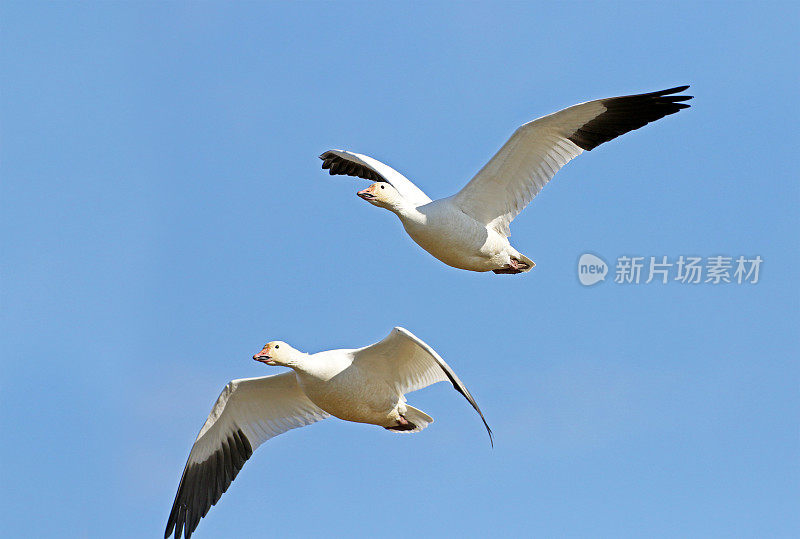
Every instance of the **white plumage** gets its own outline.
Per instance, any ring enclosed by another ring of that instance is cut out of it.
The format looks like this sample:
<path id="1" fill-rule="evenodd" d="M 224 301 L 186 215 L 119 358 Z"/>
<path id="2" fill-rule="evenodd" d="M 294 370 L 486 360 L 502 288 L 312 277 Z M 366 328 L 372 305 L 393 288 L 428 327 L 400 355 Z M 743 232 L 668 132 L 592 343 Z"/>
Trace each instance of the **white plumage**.
<path id="1" fill-rule="evenodd" d="M 491 438 L 492 433 L 473 397 L 455 373 L 431 347 L 404 328 L 396 327 L 384 340 L 363 348 L 334 350 L 307 355 L 280 341 L 270 342 L 253 358 L 269 365 L 289 366 L 294 371 L 272 376 L 234 380 L 228 383 L 215 403 L 190 452 L 167 524 L 165 539 L 173 532 L 178 539 L 183 531 L 188 539 L 210 507 L 216 503 L 257 447 L 269 439 L 291 429 L 311 424 L 333 415 L 344 420 L 378 425 L 395 432 L 418 432 L 434 421 L 431 417 L 406 403 L 405 394 L 448 379 L 457 391 L 462 394 L 479 414 Z"/>
<path id="2" fill-rule="evenodd" d="M 479 272 L 516 273 L 529 271 L 535 264 L 511 246 L 508 240 L 511 222 L 543 188 L 561 167 L 580 154 L 616 137 L 689 106 L 681 102 L 692 97 L 671 95 L 686 90 L 688 85 L 657 92 L 596 100 L 573 106 L 528 123 L 519 128 L 495 155 L 464 188 L 451 197 L 433 201 L 408 179 L 387 165 L 367 156 L 341 150 L 331 150 L 322 154 L 323 168 L 334 174 L 344 174 L 372 180 L 377 182 L 358 194 L 374 205 L 388 209 L 398 215 L 405 229 L 414 241 L 435 257 L 453 267 Z"/>

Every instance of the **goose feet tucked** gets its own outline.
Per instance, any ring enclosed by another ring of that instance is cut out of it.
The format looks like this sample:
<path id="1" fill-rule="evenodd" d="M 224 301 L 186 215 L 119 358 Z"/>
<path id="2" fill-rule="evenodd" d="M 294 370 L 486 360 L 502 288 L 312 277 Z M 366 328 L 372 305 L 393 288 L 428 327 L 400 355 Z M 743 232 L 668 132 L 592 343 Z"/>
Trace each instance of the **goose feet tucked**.
<path id="1" fill-rule="evenodd" d="M 190 452 L 169 517 L 164 537 L 190 538 L 199 522 L 227 489 L 244 464 L 263 442 L 286 431 L 322 420 L 332 415 L 344 420 L 384 427 L 396 433 L 416 433 L 431 425 L 435 420 L 424 412 L 407 404 L 405 394 L 438 382 L 449 382 L 469 403 L 481 418 L 492 443 L 492 433 L 473 397 L 452 369 L 431 347 L 404 328 L 397 327 L 383 340 L 363 348 L 330 350 L 313 354 L 304 353 L 281 341 L 269 341 L 252 359 L 271 366 L 290 367 L 291 371 L 270 376 L 233 380 L 226 385 L 213 407 Z"/>
<path id="2" fill-rule="evenodd" d="M 527 263 L 522 262 L 514 258 L 511 258 L 509 263 L 504 268 L 491 270 L 496 274 L 513 274 L 522 273 L 530 267 Z"/>
<path id="3" fill-rule="evenodd" d="M 407 431 L 417 429 L 417 425 L 414 424 L 408 421 L 404 416 L 400 415 L 397 421 L 397 425 L 392 427 L 384 427 L 388 430 L 403 431 Z"/>
<path id="4" fill-rule="evenodd" d="M 369 203 L 395 213 L 412 239 L 437 259 L 456 268 L 479 272 L 491 270 L 500 275 L 528 272 L 534 264 L 507 244 L 512 222 L 563 166 L 583 153 L 620 136 L 689 107 L 685 102 L 693 97 L 679 94 L 690 87 L 685 85 L 654 92 L 593 100 L 578 104 L 529 122 L 518 128 L 488 163 L 456 194 L 442 199 L 432 200 L 410 180 L 389 166 L 368 156 L 341 150 L 331 150 L 321 154 L 322 166 L 332 175 L 347 175 L 370 180 L 374 184 L 356 194 Z M 496 257 L 509 253 L 528 267 L 518 267 Z M 487 249 L 491 244 L 501 250 Z M 493 241 L 485 243 L 490 235 Z"/>

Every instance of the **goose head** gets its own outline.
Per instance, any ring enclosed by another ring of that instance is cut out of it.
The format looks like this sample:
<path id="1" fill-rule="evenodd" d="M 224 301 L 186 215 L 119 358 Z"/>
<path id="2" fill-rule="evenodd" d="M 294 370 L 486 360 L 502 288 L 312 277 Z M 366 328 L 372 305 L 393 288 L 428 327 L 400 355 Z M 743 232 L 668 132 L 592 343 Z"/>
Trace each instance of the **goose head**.
<path id="1" fill-rule="evenodd" d="M 357 196 L 376 206 L 391 209 L 399 207 L 403 202 L 403 197 L 392 185 L 386 182 L 375 182 L 367 188 L 361 191 L 357 192 Z"/>
<path id="2" fill-rule="evenodd" d="M 283 341 L 272 341 L 263 346 L 261 351 L 254 355 L 253 358 L 255 360 L 271 366 L 292 366 L 296 361 L 296 359 L 303 354 Z"/>

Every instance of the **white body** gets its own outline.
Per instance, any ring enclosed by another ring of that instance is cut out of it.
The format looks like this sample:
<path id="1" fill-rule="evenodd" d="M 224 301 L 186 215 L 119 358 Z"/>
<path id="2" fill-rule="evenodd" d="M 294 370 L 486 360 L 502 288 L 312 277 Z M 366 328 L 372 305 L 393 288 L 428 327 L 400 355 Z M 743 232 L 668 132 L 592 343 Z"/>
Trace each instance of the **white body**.
<path id="1" fill-rule="evenodd" d="M 433 201 L 418 187 L 394 169 L 372 157 L 343 150 L 331 150 L 322 154 L 323 168 L 334 174 L 357 176 L 377 182 L 358 194 L 374 205 L 388 209 L 398 215 L 411 238 L 425 250 L 444 263 L 457 268 L 480 272 L 517 273 L 529 271 L 534 263 L 511 246 L 508 240 L 511 222 L 563 166 L 578 155 L 620 135 L 690 106 L 682 102 L 692 97 L 671 95 L 689 88 L 684 86 L 651 93 L 596 100 L 572 106 L 521 126 L 482 169 L 454 196 Z"/>
<path id="2" fill-rule="evenodd" d="M 480 272 L 501 268 L 509 264 L 512 257 L 527 261 L 527 259 L 511 246 L 507 237 L 493 228 L 488 227 L 464 212 L 449 197 L 431 202 L 417 207 L 405 208 L 396 212 L 409 236 L 421 247 L 436 258 L 448 265 L 456 268 Z"/>
<path id="3" fill-rule="evenodd" d="M 357 350 L 334 350 L 307 356 L 293 367 L 299 387 L 312 402 L 327 413 L 343 420 L 389 427 L 396 425 L 400 415 L 405 413 L 407 409 L 404 396 L 382 378 L 378 372 L 369 369 L 365 369 L 353 364 Z"/>
<path id="4" fill-rule="evenodd" d="M 431 347 L 403 328 L 395 328 L 383 341 L 358 349 L 345 349 L 305 354 L 282 342 L 269 342 L 255 359 L 269 364 L 291 367 L 293 371 L 271 376 L 234 380 L 228 383 L 214 405 L 191 450 L 168 521 L 165 538 L 175 531 L 176 537 L 185 532 L 187 539 L 210 507 L 214 505 L 255 449 L 268 439 L 291 429 L 310 424 L 332 415 L 344 420 L 377 425 L 398 432 L 418 432 L 434 422 L 430 416 L 406 404 L 405 394 L 441 381 L 450 381 L 479 414 L 491 438 L 491 432 L 471 394 L 448 365 Z"/>

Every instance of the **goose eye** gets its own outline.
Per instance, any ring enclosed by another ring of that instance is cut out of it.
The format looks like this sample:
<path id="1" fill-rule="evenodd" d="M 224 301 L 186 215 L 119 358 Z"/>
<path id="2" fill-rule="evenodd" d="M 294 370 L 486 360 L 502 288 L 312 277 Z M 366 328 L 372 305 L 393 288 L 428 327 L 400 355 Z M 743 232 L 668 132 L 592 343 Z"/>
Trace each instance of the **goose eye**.
<path id="1" fill-rule="evenodd" d="M 385 189 L 385 186 L 381 185 L 381 189 Z"/>
<path id="2" fill-rule="evenodd" d="M 275 345 L 275 347 L 273 348 L 278 349 L 279 347 L 279 345 Z"/>

